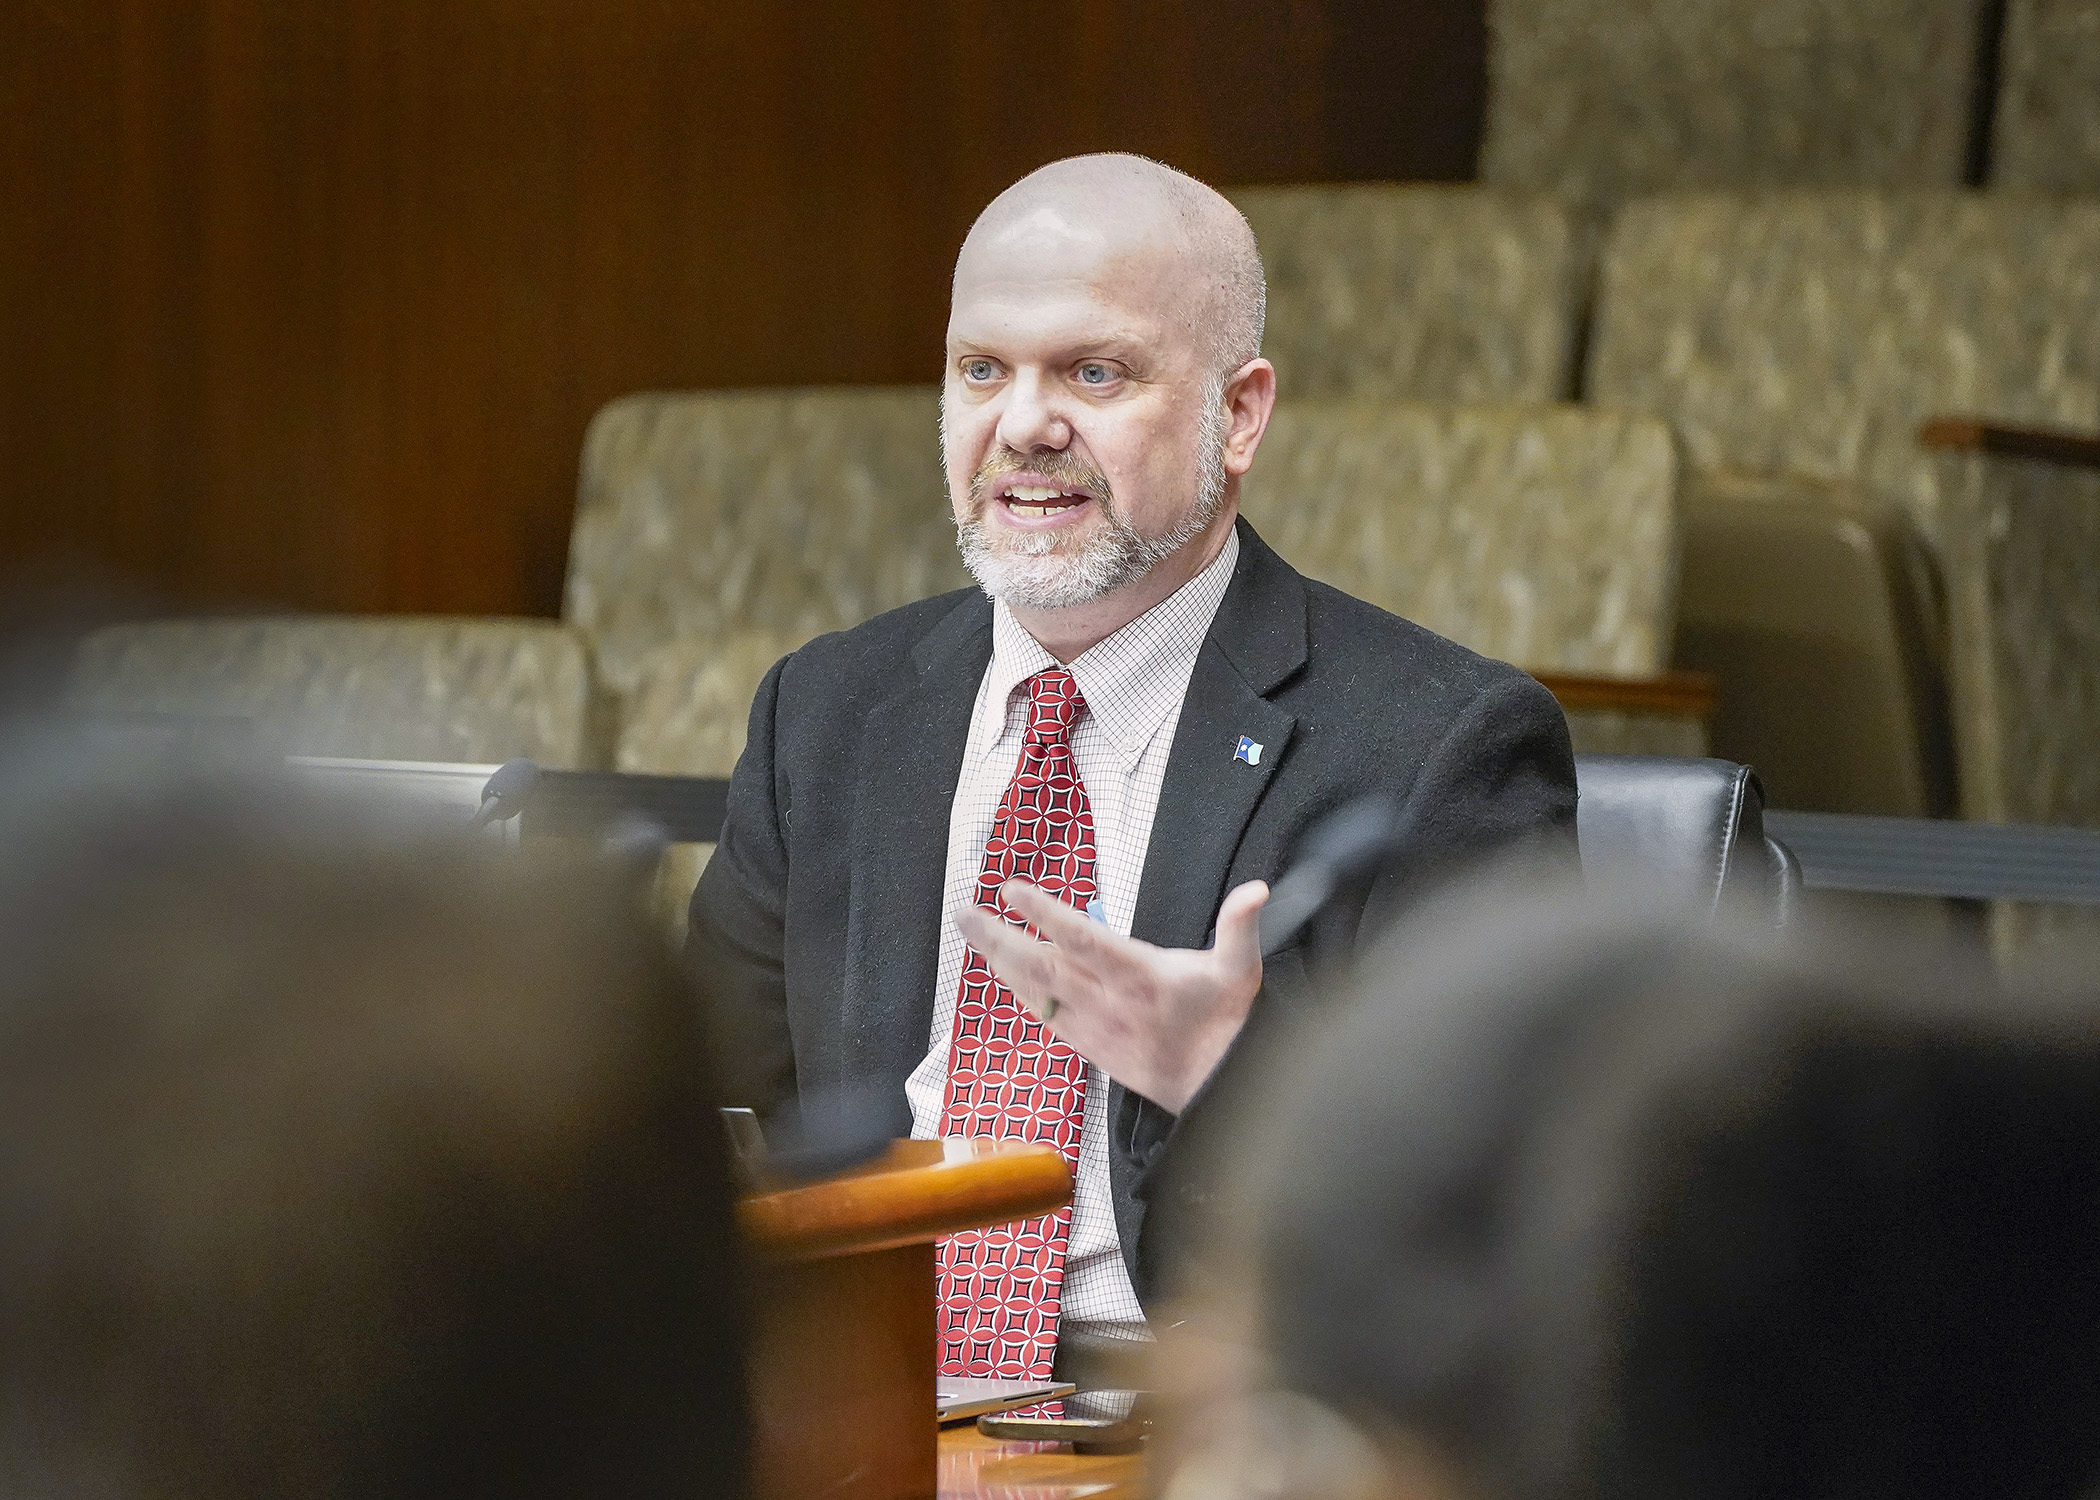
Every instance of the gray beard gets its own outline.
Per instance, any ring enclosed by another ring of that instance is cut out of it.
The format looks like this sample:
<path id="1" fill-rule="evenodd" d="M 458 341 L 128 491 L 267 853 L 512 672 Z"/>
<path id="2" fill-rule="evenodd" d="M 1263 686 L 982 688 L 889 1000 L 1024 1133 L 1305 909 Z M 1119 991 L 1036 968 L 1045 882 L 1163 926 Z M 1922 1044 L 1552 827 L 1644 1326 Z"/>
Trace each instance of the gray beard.
<path id="1" fill-rule="evenodd" d="M 1060 550 L 1064 539 L 1052 533 L 1020 533 L 995 546 L 982 519 L 958 522 L 958 544 L 964 564 L 989 597 L 1029 609 L 1062 609 L 1089 603 L 1138 580 L 1197 537 L 1215 521 L 1226 497 L 1223 446 L 1227 428 L 1221 388 L 1206 392 L 1206 411 L 1199 439 L 1197 498 L 1194 507 L 1171 530 L 1151 538 L 1135 530 L 1106 493 L 1099 500 L 1105 524 L 1072 551 Z"/>

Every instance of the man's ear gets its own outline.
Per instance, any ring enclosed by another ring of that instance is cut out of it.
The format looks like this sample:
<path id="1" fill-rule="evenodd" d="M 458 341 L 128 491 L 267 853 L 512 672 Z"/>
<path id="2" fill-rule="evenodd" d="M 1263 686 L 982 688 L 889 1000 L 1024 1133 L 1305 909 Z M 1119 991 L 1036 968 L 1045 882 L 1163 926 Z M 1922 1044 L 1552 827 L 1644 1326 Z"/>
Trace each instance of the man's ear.
<path id="1" fill-rule="evenodd" d="M 1248 472 L 1268 423 L 1276 398 L 1276 379 L 1273 365 L 1265 359 L 1257 358 L 1239 367 L 1225 384 L 1222 399 L 1229 419 L 1224 445 L 1223 464 L 1228 475 L 1237 477 Z"/>

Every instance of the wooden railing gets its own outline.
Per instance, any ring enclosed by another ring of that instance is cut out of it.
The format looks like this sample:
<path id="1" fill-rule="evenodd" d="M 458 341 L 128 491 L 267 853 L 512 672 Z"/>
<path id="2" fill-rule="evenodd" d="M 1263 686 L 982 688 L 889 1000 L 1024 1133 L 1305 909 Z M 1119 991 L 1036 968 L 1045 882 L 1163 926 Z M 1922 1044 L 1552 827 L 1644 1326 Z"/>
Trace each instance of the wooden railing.
<path id="1" fill-rule="evenodd" d="M 1624 678 L 1541 672 L 1532 673 L 1550 691 L 1565 711 L 1613 711 L 1708 720 L 1712 716 L 1716 695 L 1714 679 L 1705 673 L 1669 672 L 1646 678 Z"/>
<path id="2" fill-rule="evenodd" d="M 2100 469 L 2100 437 L 2061 430 L 2008 425 L 1971 418 L 1943 416 L 1927 420 L 1919 430 L 1919 443 L 1929 449 L 1976 453 L 2085 469 Z"/>

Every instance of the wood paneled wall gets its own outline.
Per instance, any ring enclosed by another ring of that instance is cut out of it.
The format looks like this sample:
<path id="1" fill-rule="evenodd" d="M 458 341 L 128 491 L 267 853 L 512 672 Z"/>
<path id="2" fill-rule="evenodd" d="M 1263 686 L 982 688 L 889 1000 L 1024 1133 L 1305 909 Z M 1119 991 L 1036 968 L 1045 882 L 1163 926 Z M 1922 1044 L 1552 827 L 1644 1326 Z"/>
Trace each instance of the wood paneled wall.
<path id="1" fill-rule="evenodd" d="M 933 378 L 954 251 L 976 210 L 1010 179 L 1055 156 L 1104 147 L 1144 151 L 1216 182 L 1470 176 L 1479 132 L 1483 67 L 1481 0 L 474 0 L 13 0 L 0 61 L 0 566 L 65 551 L 179 606 L 557 613 L 581 432 L 598 405 L 630 389 Z"/>

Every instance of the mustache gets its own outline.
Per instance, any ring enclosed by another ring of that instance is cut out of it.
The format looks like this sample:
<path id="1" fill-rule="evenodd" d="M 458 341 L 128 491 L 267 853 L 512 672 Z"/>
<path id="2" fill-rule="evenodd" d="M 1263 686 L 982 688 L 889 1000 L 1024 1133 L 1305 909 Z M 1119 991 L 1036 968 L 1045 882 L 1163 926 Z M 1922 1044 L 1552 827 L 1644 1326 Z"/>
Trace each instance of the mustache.
<path id="1" fill-rule="evenodd" d="M 1002 448 L 989 453 L 972 474 L 970 488 L 973 510 L 981 513 L 990 499 L 991 490 L 999 480 L 1009 475 L 1025 472 L 1039 474 L 1052 483 L 1087 492 L 1097 498 L 1105 513 L 1114 517 L 1116 509 L 1108 479 L 1098 468 L 1060 449 L 1026 456 Z"/>

